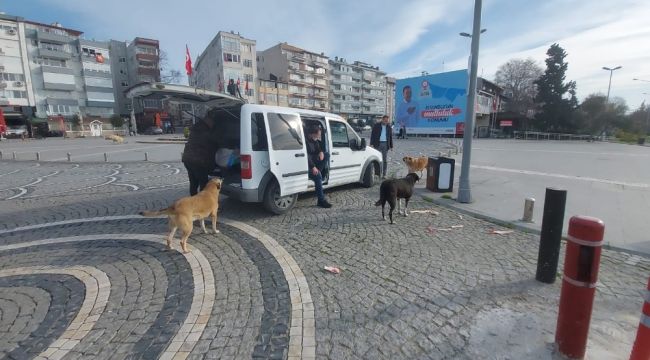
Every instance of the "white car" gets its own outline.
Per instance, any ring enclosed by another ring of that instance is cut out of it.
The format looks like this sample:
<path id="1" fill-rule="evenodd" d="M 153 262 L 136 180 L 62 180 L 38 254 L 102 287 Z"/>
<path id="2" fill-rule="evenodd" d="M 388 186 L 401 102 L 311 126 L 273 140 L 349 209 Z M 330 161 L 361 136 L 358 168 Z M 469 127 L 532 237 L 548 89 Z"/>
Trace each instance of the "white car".
<path id="1" fill-rule="evenodd" d="M 276 214 L 286 213 L 295 205 L 298 194 L 313 190 L 314 184 L 308 177 L 308 164 L 305 137 L 306 126 L 320 125 L 323 130 L 322 141 L 326 152 L 330 155 L 329 165 L 324 171 L 324 189 L 352 183 L 360 183 L 364 186 L 371 187 L 380 173 L 381 152 L 366 146 L 366 142 L 340 116 L 329 113 L 294 108 L 249 104 L 241 99 L 221 93 L 178 85 L 145 83 L 133 87 L 127 91 L 127 97 L 137 97 L 153 95 L 179 101 L 200 104 L 217 112 L 219 127 L 223 129 L 217 142 L 229 148 L 238 147 L 241 170 L 235 172 L 220 168 L 216 171 L 224 180 L 223 193 L 242 201 L 263 203 L 266 209 Z"/>

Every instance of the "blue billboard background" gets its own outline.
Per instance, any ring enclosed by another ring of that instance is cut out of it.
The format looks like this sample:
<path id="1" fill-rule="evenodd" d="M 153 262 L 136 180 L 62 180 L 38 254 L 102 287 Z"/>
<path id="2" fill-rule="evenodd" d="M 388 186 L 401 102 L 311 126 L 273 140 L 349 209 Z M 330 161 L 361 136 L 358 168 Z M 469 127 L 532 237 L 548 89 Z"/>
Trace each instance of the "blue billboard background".
<path id="1" fill-rule="evenodd" d="M 404 124 L 407 133 L 434 134 L 451 134 L 462 133 L 462 125 L 464 124 L 467 98 L 468 75 L 466 70 L 455 71 L 396 80 L 395 121 L 397 129 Z"/>

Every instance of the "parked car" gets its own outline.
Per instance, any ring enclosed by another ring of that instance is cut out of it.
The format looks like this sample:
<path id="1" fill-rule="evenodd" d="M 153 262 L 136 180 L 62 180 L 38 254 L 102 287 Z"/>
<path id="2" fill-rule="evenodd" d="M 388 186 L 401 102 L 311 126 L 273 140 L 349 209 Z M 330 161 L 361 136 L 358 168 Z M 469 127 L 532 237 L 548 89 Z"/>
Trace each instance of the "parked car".
<path id="1" fill-rule="evenodd" d="M 214 173 L 223 178 L 222 192 L 226 195 L 244 202 L 262 203 L 266 209 L 276 214 L 282 214 L 294 207 L 298 194 L 314 190 L 314 183 L 308 179 L 308 165 L 305 135 L 307 126 L 318 126 L 322 128 L 324 150 L 330 154 L 330 162 L 324 171 L 324 189 L 352 183 L 359 183 L 367 187 L 372 187 L 380 170 L 381 152 L 366 146 L 366 140 L 360 137 L 343 118 L 334 114 L 293 108 L 264 105 L 248 104 L 241 99 L 224 94 L 186 86 L 155 83 L 146 83 L 134 87 L 127 92 L 128 98 L 156 94 L 172 100 L 202 102 L 218 120 L 218 125 L 222 131 L 218 132 L 219 139 L 214 139 L 222 148 L 239 150 L 239 171 L 217 168 Z"/>
<path id="2" fill-rule="evenodd" d="M 161 135 L 163 134 L 163 130 L 159 127 L 152 126 L 152 127 L 147 128 L 144 133 L 146 135 Z"/>

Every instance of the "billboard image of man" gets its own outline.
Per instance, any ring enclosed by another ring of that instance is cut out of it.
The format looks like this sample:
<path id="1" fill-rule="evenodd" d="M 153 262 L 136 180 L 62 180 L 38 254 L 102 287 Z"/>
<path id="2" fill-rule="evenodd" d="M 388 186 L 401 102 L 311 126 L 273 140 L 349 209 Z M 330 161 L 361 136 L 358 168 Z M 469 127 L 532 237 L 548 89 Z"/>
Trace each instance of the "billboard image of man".
<path id="1" fill-rule="evenodd" d="M 418 105 L 416 101 L 412 97 L 412 91 L 411 86 L 407 85 L 402 89 L 403 100 L 398 104 L 396 117 L 397 121 L 400 126 L 413 127 L 417 125 L 418 115 Z"/>

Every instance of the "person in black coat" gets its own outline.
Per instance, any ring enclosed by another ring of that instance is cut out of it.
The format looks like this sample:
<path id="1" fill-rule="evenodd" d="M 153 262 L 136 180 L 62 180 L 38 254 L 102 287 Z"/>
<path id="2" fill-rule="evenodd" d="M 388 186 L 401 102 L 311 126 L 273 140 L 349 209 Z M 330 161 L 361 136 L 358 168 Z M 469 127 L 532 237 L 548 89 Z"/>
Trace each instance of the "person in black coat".
<path id="1" fill-rule="evenodd" d="M 209 174 L 216 167 L 215 160 L 215 155 L 218 148 L 216 133 L 215 117 L 209 114 L 203 119 L 202 119 L 191 127 L 189 137 L 182 155 L 182 161 L 187 170 L 190 184 L 190 195 L 195 195 L 206 186 L 209 179 Z"/>
<path id="2" fill-rule="evenodd" d="M 307 140 L 306 145 L 308 157 L 308 175 L 310 180 L 314 181 L 316 194 L 318 199 L 317 206 L 325 208 L 329 208 L 333 206 L 326 200 L 323 189 L 323 177 L 322 173 L 328 160 L 328 159 L 320 144 L 322 134 L 320 126 L 313 126 L 308 129 L 307 134 Z"/>
<path id="3" fill-rule="evenodd" d="M 381 121 L 375 124 L 372 129 L 370 140 L 370 146 L 382 152 L 383 163 L 382 178 L 386 178 L 387 168 L 387 154 L 389 150 L 393 150 L 393 144 L 392 129 L 390 125 L 389 117 L 386 115 L 384 115 Z"/>

